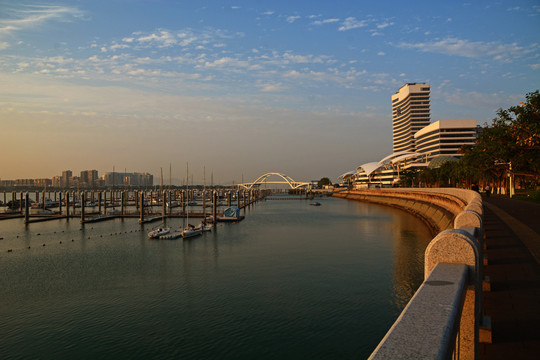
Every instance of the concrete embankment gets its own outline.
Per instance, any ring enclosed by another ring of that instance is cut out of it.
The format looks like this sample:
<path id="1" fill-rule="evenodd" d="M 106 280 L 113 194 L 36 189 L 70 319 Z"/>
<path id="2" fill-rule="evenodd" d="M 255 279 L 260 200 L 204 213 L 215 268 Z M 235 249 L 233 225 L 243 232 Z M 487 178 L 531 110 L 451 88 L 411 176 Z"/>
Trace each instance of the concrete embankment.
<path id="1" fill-rule="evenodd" d="M 402 209 L 411 213 L 417 216 L 424 221 L 431 231 L 433 236 L 447 229 L 453 228 L 453 222 L 456 216 L 464 209 L 468 202 L 470 196 L 469 191 L 465 190 L 448 188 L 428 189 L 404 188 L 390 189 L 369 189 L 351 190 L 333 194 L 333 196 L 346 199 L 363 201 L 390 206 Z"/>
<path id="2" fill-rule="evenodd" d="M 401 358 L 477 358 L 479 343 L 492 342 L 491 327 L 491 318 L 483 313 L 483 289 L 489 287 L 489 279 L 483 277 L 483 266 L 488 259 L 484 257 L 483 204 L 479 194 L 469 190 L 445 188 L 425 189 L 398 188 L 394 189 L 367 189 L 344 191 L 333 195 L 345 199 L 364 201 L 400 208 L 416 215 L 425 221 L 435 236 L 426 248 L 424 271 L 425 279 L 394 324 L 371 355 L 370 359 L 383 360 Z"/>

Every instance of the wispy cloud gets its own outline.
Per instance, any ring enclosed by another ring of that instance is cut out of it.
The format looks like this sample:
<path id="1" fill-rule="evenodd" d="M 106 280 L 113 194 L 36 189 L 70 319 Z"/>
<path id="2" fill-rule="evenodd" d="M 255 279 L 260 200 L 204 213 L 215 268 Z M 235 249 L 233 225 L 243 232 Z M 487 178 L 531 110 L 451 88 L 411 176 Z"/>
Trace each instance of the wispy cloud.
<path id="1" fill-rule="evenodd" d="M 285 89 L 285 88 L 281 83 L 278 83 L 274 84 L 258 84 L 258 86 L 262 92 L 279 92 Z"/>
<path id="2" fill-rule="evenodd" d="M 518 45 L 517 43 L 505 44 L 497 42 L 488 42 L 472 41 L 455 38 L 448 38 L 429 42 L 413 43 L 407 43 L 403 42 L 398 44 L 397 48 L 414 49 L 424 52 L 428 52 L 472 58 L 491 57 L 495 60 L 504 61 L 510 61 L 511 59 L 521 57 L 533 51 L 533 49 L 528 49 Z"/>
<path id="3" fill-rule="evenodd" d="M 517 95 L 510 95 L 502 93 L 483 93 L 476 91 L 463 91 L 459 89 L 453 92 L 442 92 L 441 97 L 445 99 L 449 103 L 462 106 L 466 106 L 476 108 L 486 108 L 494 111 L 502 106 L 506 106 L 506 104 L 516 103 L 521 97 Z"/>
<path id="4" fill-rule="evenodd" d="M 338 29 L 340 31 L 346 31 L 358 28 L 364 27 L 367 25 L 367 21 L 363 20 L 359 20 L 354 17 L 350 17 L 346 18 Z"/>
<path id="5" fill-rule="evenodd" d="M 301 18 L 300 16 L 288 16 L 286 19 L 287 22 L 289 23 L 293 23 L 297 20 Z"/>
<path id="6" fill-rule="evenodd" d="M 377 24 L 377 28 L 379 29 L 383 29 L 390 26 L 394 25 L 394 22 L 382 22 L 384 23 Z"/>
<path id="7" fill-rule="evenodd" d="M 328 24 L 332 23 L 339 22 L 339 19 L 337 18 L 330 18 L 328 19 L 320 20 L 316 20 L 312 22 L 312 25 L 321 25 Z"/>
<path id="8" fill-rule="evenodd" d="M 178 42 L 177 37 L 168 31 L 164 30 L 160 30 L 158 33 L 154 33 L 144 36 L 137 38 L 138 43 L 151 43 L 155 44 L 159 47 L 169 47 L 174 45 Z"/>
<path id="9" fill-rule="evenodd" d="M 78 9 L 73 7 L 53 5 L 25 5 L 18 7 L 14 7 L 6 9 L 2 18 L 0 18 L 0 36 L 7 35 L 20 30 L 37 27 L 47 21 L 71 21 L 75 18 L 81 19 L 84 18 L 84 13 Z"/>

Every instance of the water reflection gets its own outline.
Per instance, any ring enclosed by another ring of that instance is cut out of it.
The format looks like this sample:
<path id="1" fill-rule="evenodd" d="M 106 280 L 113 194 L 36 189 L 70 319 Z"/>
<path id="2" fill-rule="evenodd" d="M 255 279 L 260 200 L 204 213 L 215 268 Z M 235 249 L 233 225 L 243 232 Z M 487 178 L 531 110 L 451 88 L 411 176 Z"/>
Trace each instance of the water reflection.
<path id="1" fill-rule="evenodd" d="M 83 352 L 89 357 L 100 357 L 104 352 L 128 358 L 177 357 L 196 359 L 214 357 L 220 353 L 225 358 L 250 358 L 253 353 L 261 360 L 287 357 L 325 359 L 330 357 L 365 358 L 378 343 L 421 280 L 423 269 L 423 251 L 430 237 L 422 223 L 411 215 L 392 208 L 338 199 L 322 199 L 320 207 L 309 206 L 307 201 L 266 201 L 247 210 L 246 220 L 238 224 L 220 225 L 212 232 L 187 240 L 149 240 L 146 235 L 152 224 L 140 226 L 136 219 L 116 220 L 81 227 L 77 220 L 61 220 L 31 224 L 26 229 L 22 219 L 0 221 L 0 233 L 4 238 L 0 243 L 0 286 L 4 293 L 0 300 L 1 332 L 0 352 L 11 357 L 29 358 L 52 354 L 59 359 L 78 357 Z M 171 219 L 168 225 L 175 229 L 183 226 L 183 219 Z M 70 338 L 78 339 L 75 348 Z M 39 339 L 29 343 L 28 337 Z"/>
<path id="2" fill-rule="evenodd" d="M 392 301 L 401 312 L 421 284 L 423 280 L 424 252 L 432 237 L 428 228 L 416 217 L 399 209 L 374 204 L 367 206 L 357 207 L 355 212 L 360 215 L 357 225 L 359 229 L 366 229 L 377 234 L 375 242 L 384 239 L 392 239 L 393 257 Z"/>

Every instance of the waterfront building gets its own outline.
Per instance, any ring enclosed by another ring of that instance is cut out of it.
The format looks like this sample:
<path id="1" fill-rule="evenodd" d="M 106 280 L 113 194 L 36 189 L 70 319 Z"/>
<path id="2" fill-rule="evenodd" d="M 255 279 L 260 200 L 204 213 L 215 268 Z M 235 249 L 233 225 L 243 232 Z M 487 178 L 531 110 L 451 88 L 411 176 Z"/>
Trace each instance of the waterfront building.
<path id="1" fill-rule="evenodd" d="M 106 172 L 102 177 L 105 186 L 153 186 L 153 175 L 146 173 L 138 173 L 116 172 Z"/>
<path id="2" fill-rule="evenodd" d="M 39 179 L 35 179 L 34 182 L 34 186 L 37 187 L 44 187 L 42 188 L 50 187 L 52 184 L 52 180 L 47 178 L 41 178 Z"/>
<path id="3" fill-rule="evenodd" d="M 19 187 L 30 187 L 34 186 L 34 179 L 16 179 L 14 185 L 14 186 Z"/>
<path id="4" fill-rule="evenodd" d="M 72 171 L 70 170 L 66 170 L 62 172 L 61 185 L 61 186 L 65 188 L 69 188 L 72 184 L 71 185 L 72 179 Z"/>
<path id="5" fill-rule="evenodd" d="M 52 186 L 56 188 L 60 188 L 62 183 L 62 177 L 60 176 L 54 176 L 52 179 Z"/>
<path id="6" fill-rule="evenodd" d="M 80 178 L 81 186 L 92 187 L 92 188 L 98 185 L 99 183 L 98 171 L 96 170 L 85 170 L 80 172 Z"/>
<path id="7" fill-rule="evenodd" d="M 468 120 L 439 120 L 427 126 L 420 130 L 414 135 L 417 152 L 426 154 L 427 162 L 435 158 L 441 156 L 449 156 L 458 158 L 462 156 L 460 152 L 461 147 L 465 145 L 474 146 L 477 136 L 477 121 L 473 119 Z"/>
<path id="8" fill-rule="evenodd" d="M 10 188 L 14 186 L 15 184 L 15 180 L 0 180 L 0 187 L 6 188 Z"/>
<path id="9" fill-rule="evenodd" d="M 393 149 L 394 153 L 405 151 L 414 152 L 416 150 L 414 134 L 421 129 L 430 124 L 430 85 L 425 83 L 407 83 L 400 88 L 392 97 L 393 138 Z"/>
<path id="10" fill-rule="evenodd" d="M 393 129 L 393 153 L 379 161 L 366 163 L 359 166 L 354 171 L 350 171 L 338 177 L 338 182 L 346 183 L 355 188 L 370 187 L 386 187 L 398 185 L 402 171 L 410 169 L 421 169 L 428 166 L 437 167 L 445 161 L 456 160 L 462 155 L 460 150 L 465 145 L 474 146 L 480 129 L 474 119 L 461 120 L 440 120 L 430 125 L 430 85 L 425 83 L 409 83 L 402 86 L 392 97 Z"/>
<path id="11" fill-rule="evenodd" d="M 391 154 L 376 162 L 371 162 L 363 164 L 357 167 L 355 171 L 351 171 L 339 176 L 338 181 L 344 183 L 348 183 L 354 188 L 379 187 L 391 187 L 396 186 L 399 182 L 401 172 L 410 168 L 423 167 L 427 166 L 426 159 L 426 155 L 421 153 L 404 151 Z"/>

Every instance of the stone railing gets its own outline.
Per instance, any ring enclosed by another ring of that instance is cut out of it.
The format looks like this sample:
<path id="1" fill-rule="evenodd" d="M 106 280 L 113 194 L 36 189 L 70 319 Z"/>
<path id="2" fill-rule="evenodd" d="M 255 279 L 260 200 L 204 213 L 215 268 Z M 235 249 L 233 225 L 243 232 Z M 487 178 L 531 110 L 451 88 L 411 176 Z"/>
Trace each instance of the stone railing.
<path id="1" fill-rule="evenodd" d="M 369 359 L 447 359 L 451 358 L 472 359 L 477 358 L 478 342 L 490 342 L 489 318 L 482 316 L 483 267 L 484 261 L 483 248 L 483 208 L 481 196 L 473 191 L 458 189 L 375 189 L 355 190 L 334 195 L 342 198 L 367 201 L 401 208 L 415 214 L 424 220 L 436 235 L 425 250 L 425 258 L 424 281 L 394 324 L 371 355 Z"/>

